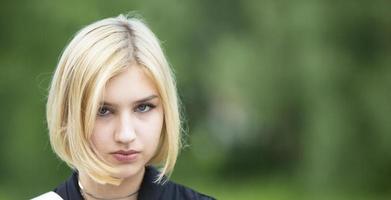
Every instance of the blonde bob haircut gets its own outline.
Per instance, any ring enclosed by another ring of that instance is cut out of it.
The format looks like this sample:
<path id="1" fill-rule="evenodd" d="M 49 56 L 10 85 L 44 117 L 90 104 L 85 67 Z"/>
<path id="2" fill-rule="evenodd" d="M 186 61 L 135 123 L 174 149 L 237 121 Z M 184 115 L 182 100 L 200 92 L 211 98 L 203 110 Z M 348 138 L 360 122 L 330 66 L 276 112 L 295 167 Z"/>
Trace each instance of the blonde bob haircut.
<path id="1" fill-rule="evenodd" d="M 120 15 L 114 18 L 107 18 L 93 23 L 81 29 L 68 44 L 62 54 L 52 79 L 47 102 L 47 120 L 51 145 L 58 157 L 68 164 L 71 168 L 84 171 L 97 182 L 104 184 L 108 183 L 116 185 L 120 184 L 123 179 L 112 176 L 117 172 L 115 167 L 106 162 L 96 154 L 90 140 L 97 112 L 106 83 L 112 78 L 120 73 L 130 66 L 138 65 L 153 80 L 161 99 L 164 115 L 164 122 L 158 149 L 147 165 L 159 166 L 160 174 L 155 180 L 160 183 L 165 175 L 169 176 L 173 169 L 181 146 L 180 134 L 181 130 L 180 116 L 177 93 L 173 74 L 157 38 L 142 20 L 138 18 Z"/>

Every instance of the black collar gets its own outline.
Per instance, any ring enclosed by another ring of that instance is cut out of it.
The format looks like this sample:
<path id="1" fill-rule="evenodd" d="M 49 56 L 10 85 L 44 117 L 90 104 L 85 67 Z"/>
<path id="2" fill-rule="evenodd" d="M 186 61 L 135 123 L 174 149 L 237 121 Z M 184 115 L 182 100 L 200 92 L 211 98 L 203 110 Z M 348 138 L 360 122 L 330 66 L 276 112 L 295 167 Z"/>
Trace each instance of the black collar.
<path id="1" fill-rule="evenodd" d="M 164 189 L 163 184 L 155 183 L 155 181 L 159 174 L 159 172 L 153 167 L 148 166 L 145 171 L 142 183 L 139 191 L 138 198 L 142 200 L 158 199 L 158 198 Z M 71 177 L 65 182 L 58 187 L 53 190 L 58 194 L 65 200 L 83 200 L 78 184 L 78 175 L 77 171 L 74 171 Z"/>
<path id="2" fill-rule="evenodd" d="M 146 167 L 146 169 L 142 183 L 139 192 L 138 199 L 144 200 L 157 199 L 158 199 L 160 195 L 163 191 L 165 187 L 164 186 L 164 185 L 160 183 L 156 183 L 155 181 L 159 175 L 159 172 L 153 167 Z M 164 177 L 163 181 L 166 178 Z"/>

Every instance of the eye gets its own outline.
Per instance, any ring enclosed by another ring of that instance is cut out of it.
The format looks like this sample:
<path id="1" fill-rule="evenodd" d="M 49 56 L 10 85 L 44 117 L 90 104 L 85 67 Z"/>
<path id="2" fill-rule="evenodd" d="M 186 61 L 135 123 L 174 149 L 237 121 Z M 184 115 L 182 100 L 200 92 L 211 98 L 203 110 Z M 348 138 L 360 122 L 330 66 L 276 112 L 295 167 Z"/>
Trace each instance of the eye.
<path id="1" fill-rule="evenodd" d="M 156 107 L 155 105 L 151 104 L 142 104 L 138 105 L 135 109 L 135 112 L 139 112 L 142 113 L 147 112 Z"/>
<path id="2" fill-rule="evenodd" d="M 105 106 L 101 106 L 98 110 L 97 115 L 100 116 L 106 116 L 110 114 L 111 112 L 109 108 Z"/>

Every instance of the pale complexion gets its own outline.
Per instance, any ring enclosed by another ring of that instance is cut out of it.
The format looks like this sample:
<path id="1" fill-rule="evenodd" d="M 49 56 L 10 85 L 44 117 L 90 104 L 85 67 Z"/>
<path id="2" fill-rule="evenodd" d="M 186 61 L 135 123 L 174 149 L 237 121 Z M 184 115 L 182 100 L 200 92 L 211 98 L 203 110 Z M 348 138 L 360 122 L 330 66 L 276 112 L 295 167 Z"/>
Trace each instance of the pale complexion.
<path id="1" fill-rule="evenodd" d="M 126 196 L 138 190 L 142 181 L 146 165 L 156 153 L 163 125 L 163 109 L 158 92 L 152 80 L 146 75 L 141 66 L 135 65 L 131 65 L 124 71 L 110 80 L 107 84 L 104 92 L 104 96 L 98 113 L 91 138 L 91 142 L 93 147 L 99 156 L 107 162 L 119 169 L 119 173 L 112 176 L 122 178 L 125 180 L 118 186 L 107 184 L 100 184 L 92 180 L 87 174 L 80 171 L 79 174 L 81 183 L 86 191 L 102 198 L 113 198 Z M 136 195 L 127 199 L 138 199 Z"/>

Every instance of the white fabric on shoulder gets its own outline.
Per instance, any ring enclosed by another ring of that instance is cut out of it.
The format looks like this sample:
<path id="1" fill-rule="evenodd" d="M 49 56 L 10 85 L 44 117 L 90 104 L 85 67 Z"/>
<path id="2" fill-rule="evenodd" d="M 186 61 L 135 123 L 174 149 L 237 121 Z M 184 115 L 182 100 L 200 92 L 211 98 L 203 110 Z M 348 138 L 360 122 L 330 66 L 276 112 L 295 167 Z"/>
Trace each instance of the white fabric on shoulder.
<path id="1" fill-rule="evenodd" d="M 45 193 L 39 196 L 32 199 L 33 200 L 63 200 L 58 194 L 52 191 Z"/>

